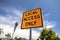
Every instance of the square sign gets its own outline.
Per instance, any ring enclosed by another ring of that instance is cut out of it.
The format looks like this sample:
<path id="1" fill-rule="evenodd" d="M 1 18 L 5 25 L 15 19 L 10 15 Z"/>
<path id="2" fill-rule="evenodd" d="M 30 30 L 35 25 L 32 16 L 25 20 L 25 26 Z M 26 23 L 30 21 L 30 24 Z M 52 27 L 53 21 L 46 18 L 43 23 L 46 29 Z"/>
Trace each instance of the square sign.
<path id="1" fill-rule="evenodd" d="M 43 27 L 42 15 L 41 8 L 36 8 L 38 9 L 32 9 L 34 10 L 27 11 L 23 13 L 22 22 L 21 28 L 24 29 L 32 28 Z"/>

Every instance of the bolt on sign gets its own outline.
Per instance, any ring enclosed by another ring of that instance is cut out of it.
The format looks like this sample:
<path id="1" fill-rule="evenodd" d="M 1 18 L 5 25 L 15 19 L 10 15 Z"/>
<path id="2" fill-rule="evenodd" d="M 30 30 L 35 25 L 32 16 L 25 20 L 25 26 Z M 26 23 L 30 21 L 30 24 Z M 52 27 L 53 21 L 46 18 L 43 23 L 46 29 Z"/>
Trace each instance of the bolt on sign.
<path id="1" fill-rule="evenodd" d="M 32 28 L 43 27 L 43 23 L 42 16 L 41 8 L 37 8 L 37 9 L 30 10 L 23 13 L 22 22 L 21 28 L 24 29 Z"/>

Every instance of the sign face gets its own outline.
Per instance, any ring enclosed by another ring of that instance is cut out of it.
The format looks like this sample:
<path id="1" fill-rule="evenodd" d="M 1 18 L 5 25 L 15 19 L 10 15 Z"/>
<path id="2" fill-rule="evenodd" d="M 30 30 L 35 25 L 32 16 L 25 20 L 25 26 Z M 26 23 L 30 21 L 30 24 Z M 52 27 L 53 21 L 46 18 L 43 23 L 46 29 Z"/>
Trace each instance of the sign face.
<path id="1" fill-rule="evenodd" d="M 42 15 L 41 8 L 36 8 L 38 9 L 32 9 L 34 10 L 27 11 L 23 13 L 22 22 L 21 28 L 24 29 L 32 28 L 43 27 Z"/>

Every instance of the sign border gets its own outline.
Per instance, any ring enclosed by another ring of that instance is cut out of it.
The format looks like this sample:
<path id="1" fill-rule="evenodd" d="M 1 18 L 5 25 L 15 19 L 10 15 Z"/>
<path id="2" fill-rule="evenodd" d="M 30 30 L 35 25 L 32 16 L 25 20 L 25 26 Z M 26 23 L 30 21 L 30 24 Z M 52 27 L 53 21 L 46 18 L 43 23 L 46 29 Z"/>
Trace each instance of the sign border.
<path id="1" fill-rule="evenodd" d="M 43 27 L 43 22 L 42 13 L 41 8 L 36 8 L 34 9 L 23 12 L 23 14 L 21 24 L 21 29 L 29 29 L 34 28 L 38 28 L 41 27 L 39 28 Z M 29 28 L 31 27 L 26 28 L 22 28 L 23 21 L 24 13 L 29 11 L 36 10 L 36 9 L 40 9 L 41 16 L 41 20 L 42 26 L 38 26 L 34 27 L 36 26 Z"/>

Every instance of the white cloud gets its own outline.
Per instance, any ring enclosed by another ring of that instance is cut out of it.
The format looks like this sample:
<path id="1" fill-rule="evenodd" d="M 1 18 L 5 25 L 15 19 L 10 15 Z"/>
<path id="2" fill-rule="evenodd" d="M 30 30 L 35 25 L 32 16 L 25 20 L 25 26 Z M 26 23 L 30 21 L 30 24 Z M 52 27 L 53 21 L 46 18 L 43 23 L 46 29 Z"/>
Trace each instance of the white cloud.
<path id="1" fill-rule="evenodd" d="M 0 24 L 5 24 L 14 25 L 16 21 L 19 22 L 20 22 L 18 18 L 13 16 L 9 16 L 5 17 L 4 16 L 0 16 Z"/>
<path id="2" fill-rule="evenodd" d="M 5 34 L 10 33 L 12 33 L 12 29 L 14 29 L 9 26 L 11 25 L 8 25 L 0 24 L 0 28 L 2 28 L 4 32 L 5 33 L 1 35 L 4 35 L 1 37 L 5 37 Z"/>
<path id="3" fill-rule="evenodd" d="M 27 38 L 28 40 L 29 36 L 29 29 L 21 29 L 23 30 L 19 29 L 22 28 L 18 26 L 15 32 L 14 37 L 16 36 L 19 37 Z M 12 27 L 9 25 L 0 24 L 0 28 L 1 26 L 4 30 L 4 34 L 11 33 L 12 35 L 13 29 L 15 27 Z M 40 32 L 33 30 L 32 31 L 32 38 L 38 39 L 37 38 L 39 37 L 40 33 Z M 51 26 L 54 24 L 51 25 L 49 22 L 46 26 L 46 28 L 50 28 L 54 26 Z M 49 24 L 49 25 L 48 26 L 48 24 Z"/>
<path id="4" fill-rule="evenodd" d="M 44 23 L 44 27 L 49 28 L 54 28 L 56 26 L 56 22 L 50 22 L 47 20 L 46 20 L 42 23 Z"/>
<path id="5" fill-rule="evenodd" d="M 44 18 L 50 16 L 50 13 L 48 13 L 44 15 Z"/>
<path id="6" fill-rule="evenodd" d="M 0 16 L 0 20 L 1 22 L 5 22 L 6 18 L 2 16 Z"/>
<path id="7" fill-rule="evenodd" d="M 24 38 L 29 39 L 29 29 L 19 29 L 21 28 L 19 24 L 18 27 L 16 29 L 14 36 L 15 38 L 15 36 Z M 13 32 L 14 27 L 9 26 L 11 25 L 0 24 L 0 28 L 3 28 L 4 30 L 3 29 L 4 33 L 5 34 L 10 33 L 12 34 Z M 32 31 L 32 38 L 37 39 L 39 37 L 40 33 L 40 32 L 33 30 Z M 47 24 L 46 27 L 49 28 L 53 27 L 53 24 L 47 21 L 44 23 Z M 2 36 L 5 37 L 4 35 Z"/>
<path id="8" fill-rule="evenodd" d="M 28 39 L 29 37 L 29 29 L 20 30 L 22 29 L 20 29 L 21 23 L 22 13 L 23 12 L 16 9 L 11 9 L 11 11 L 8 9 L 7 12 L 11 12 L 13 13 L 18 16 L 7 16 L 9 17 L 0 16 L 0 27 L 4 29 L 3 32 L 4 30 L 4 34 L 10 33 L 12 34 L 13 30 L 14 26 L 13 28 L 15 22 L 18 21 L 16 22 L 20 22 L 15 32 L 14 37 L 16 36 L 19 37 L 23 37 Z M 52 28 L 56 25 L 55 24 L 54 22 L 50 22 L 47 20 L 44 21 L 44 26 L 46 26 L 46 28 Z M 37 39 L 38 38 L 40 34 L 39 35 L 40 32 L 33 30 L 32 31 L 32 38 Z M 46 14 L 45 17 L 50 15 L 51 14 Z M 5 37 L 4 35 L 2 36 Z M 20 19 L 20 20 L 19 21 L 19 19 Z M 3 24 L 4 23 L 6 24 Z"/>
<path id="9" fill-rule="evenodd" d="M 15 36 L 24 38 L 29 39 L 29 29 L 20 29 L 20 27 L 17 27 L 14 35 L 15 38 Z M 14 27 L 12 27 L 9 25 L 0 24 L 0 28 L 3 28 L 4 30 L 3 29 L 4 33 L 4 34 L 11 33 L 12 35 Z M 33 38 L 37 39 L 39 35 L 39 32 L 38 32 L 34 30 L 32 30 L 32 38 Z M 5 35 L 4 35 L 1 37 L 5 37 Z"/>
<path id="10" fill-rule="evenodd" d="M 22 12 L 16 9 L 13 9 L 12 12 L 17 15 L 17 16 L 22 17 Z"/>
<path id="11" fill-rule="evenodd" d="M 18 8 L 4 8 L 4 9 L 7 13 L 11 13 L 15 15 L 20 18 L 21 16 L 22 18 L 23 11 L 21 10 L 16 9 Z"/>
<path id="12" fill-rule="evenodd" d="M 48 17 L 49 19 L 51 15 L 50 13 L 45 13 L 47 14 L 43 15 L 43 23 L 44 27 L 49 28 L 54 28 L 56 26 L 56 22 L 54 21 L 48 21 Z"/>
<path id="13" fill-rule="evenodd" d="M 36 39 L 40 36 L 40 32 L 33 30 L 32 32 L 32 36 L 34 37 L 31 37 L 35 39 L 36 37 Z"/>

